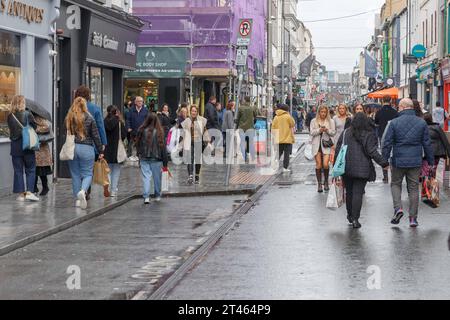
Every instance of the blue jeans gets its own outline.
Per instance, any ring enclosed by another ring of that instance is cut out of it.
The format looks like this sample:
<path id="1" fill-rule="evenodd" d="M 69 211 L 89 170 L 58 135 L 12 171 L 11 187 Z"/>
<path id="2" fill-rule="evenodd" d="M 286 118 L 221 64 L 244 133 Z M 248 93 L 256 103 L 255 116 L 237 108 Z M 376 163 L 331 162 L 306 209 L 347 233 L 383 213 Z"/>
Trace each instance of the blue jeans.
<path id="1" fill-rule="evenodd" d="M 74 159 L 69 162 L 69 168 L 71 173 L 72 181 L 73 195 L 76 197 L 78 193 L 82 190 L 87 191 L 91 185 L 93 177 L 93 170 L 95 159 L 95 151 L 94 147 L 90 145 L 76 144 L 75 149 Z"/>
<path id="2" fill-rule="evenodd" d="M 143 182 L 143 198 L 150 198 L 151 180 L 152 176 L 153 178 L 155 194 L 155 197 L 161 197 L 161 191 L 162 169 L 162 162 L 158 161 L 141 160 L 140 163 L 141 170 Z"/>
<path id="3" fill-rule="evenodd" d="M 110 163 L 109 165 L 110 171 L 111 169 L 110 175 L 111 187 L 111 192 L 118 192 L 118 187 L 121 171 L 121 169 L 122 165 L 117 163 Z"/>
<path id="4" fill-rule="evenodd" d="M 254 159 L 255 155 L 255 131 L 253 131 L 247 136 L 240 131 L 240 144 L 241 150 L 244 160 L 248 160 L 247 157 L 247 150 L 250 155 L 250 160 Z"/>
<path id="5" fill-rule="evenodd" d="M 12 156 L 12 162 L 14 170 L 14 176 L 13 193 L 23 193 L 26 191 L 30 192 L 34 192 L 35 175 L 36 171 L 36 167 L 35 152 L 31 153 L 26 153 L 22 156 Z M 24 182 L 24 171 L 25 169 L 26 181 L 26 189 Z"/>

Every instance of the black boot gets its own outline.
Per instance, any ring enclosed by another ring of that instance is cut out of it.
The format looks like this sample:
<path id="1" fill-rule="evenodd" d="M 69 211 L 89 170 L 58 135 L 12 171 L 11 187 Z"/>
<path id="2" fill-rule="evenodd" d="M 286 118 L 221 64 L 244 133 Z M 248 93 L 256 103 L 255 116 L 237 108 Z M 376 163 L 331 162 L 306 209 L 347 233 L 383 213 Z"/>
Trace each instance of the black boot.
<path id="1" fill-rule="evenodd" d="M 40 177 L 42 184 L 43 188 L 40 194 L 40 196 L 46 196 L 48 194 L 49 190 L 48 184 L 48 180 L 47 176 L 42 176 Z"/>
<path id="2" fill-rule="evenodd" d="M 323 193 L 322 180 L 322 169 L 316 169 L 316 176 L 318 184 L 318 191 L 319 193 Z"/>
<path id="3" fill-rule="evenodd" d="M 38 194 L 37 193 L 39 192 L 38 185 L 38 178 L 40 177 L 36 176 L 35 180 L 34 189 L 34 193 Z"/>
<path id="4" fill-rule="evenodd" d="M 354 229 L 358 229 L 361 228 L 361 224 L 359 223 L 358 219 L 355 219 L 352 224 Z"/>
<path id="5" fill-rule="evenodd" d="M 329 191 L 329 169 L 324 169 L 324 189 L 325 191 Z"/>

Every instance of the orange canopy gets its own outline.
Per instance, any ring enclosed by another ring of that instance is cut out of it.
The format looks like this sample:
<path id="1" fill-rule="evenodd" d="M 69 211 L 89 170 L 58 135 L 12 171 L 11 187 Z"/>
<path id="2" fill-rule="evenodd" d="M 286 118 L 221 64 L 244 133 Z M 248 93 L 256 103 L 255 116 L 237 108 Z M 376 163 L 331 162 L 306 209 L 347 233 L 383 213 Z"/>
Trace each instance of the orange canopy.
<path id="1" fill-rule="evenodd" d="M 374 92 L 368 94 L 368 98 L 377 99 L 382 98 L 385 96 L 391 96 L 391 98 L 396 99 L 398 98 L 399 92 L 398 88 L 392 87 L 394 88 L 391 88 Z"/>

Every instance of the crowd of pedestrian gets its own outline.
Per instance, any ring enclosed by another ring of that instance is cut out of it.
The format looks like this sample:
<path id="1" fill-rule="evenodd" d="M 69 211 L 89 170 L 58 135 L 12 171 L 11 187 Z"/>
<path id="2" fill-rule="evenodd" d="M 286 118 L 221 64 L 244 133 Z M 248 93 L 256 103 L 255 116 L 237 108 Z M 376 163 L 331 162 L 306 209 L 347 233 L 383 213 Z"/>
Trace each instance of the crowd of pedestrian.
<path id="1" fill-rule="evenodd" d="M 360 217 L 363 197 L 365 193 L 366 183 L 376 181 L 376 172 L 373 161 L 381 166 L 383 174 L 383 182 L 389 184 L 388 172 L 391 172 L 391 189 L 394 213 L 391 223 L 395 225 L 399 223 L 404 214 L 401 198 L 403 181 L 406 179 L 409 202 L 409 222 L 411 227 L 418 227 L 418 211 L 420 196 L 419 191 L 420 181 L 426 177 L 435 178 L 440 159 L 450 159 L 450 144 L 442 128 L 445 121 L 449 119 L 438 102 L 433 115 L 421 108 L 419 101 L 406 98 L 401 100 L 396 107 L 391 96 L 384 96 L 381 108 L 356 103 L 353 107 L 351 113 L 347 106 L 343 105 L 338 106 L 336 115 L 331 119 L 329 115 L 329 109 L 326 105 L 319 107 L 317 114 L 313 117 L 316 110 L 311 110 L 307 118 L 312 119 L 309 125 L 310 139 L 314 156 L 316 161 L 316 174 L 319 193 L 329 190 L 329 183 L 328 168 L 334 164 L 335 158 L 345 146 L 345 172 L 342 176 L 345 188 L 346 198 L 347 219 L 354 228 L 361 228 Z"/>

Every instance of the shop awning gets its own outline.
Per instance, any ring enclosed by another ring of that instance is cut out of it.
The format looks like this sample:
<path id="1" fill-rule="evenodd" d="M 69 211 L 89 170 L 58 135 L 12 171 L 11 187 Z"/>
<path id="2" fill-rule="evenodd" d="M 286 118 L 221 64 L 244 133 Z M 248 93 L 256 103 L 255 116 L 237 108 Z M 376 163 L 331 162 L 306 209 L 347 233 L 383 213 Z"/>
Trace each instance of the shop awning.
<path id="1" fill-rule="evenodd" d="M 383 98 L 385 96 L 390 96 L 394 99 L 397 99 L 399 94 L 399 89 L 394 87 L 392 88 L 390 88 L 374 92 L 368 94 L 368 98 L 377 99 Z"/>

